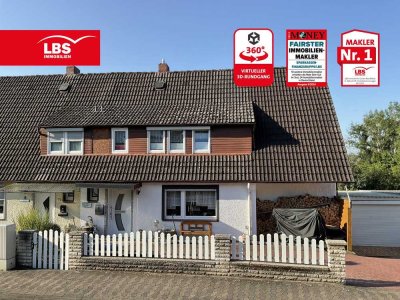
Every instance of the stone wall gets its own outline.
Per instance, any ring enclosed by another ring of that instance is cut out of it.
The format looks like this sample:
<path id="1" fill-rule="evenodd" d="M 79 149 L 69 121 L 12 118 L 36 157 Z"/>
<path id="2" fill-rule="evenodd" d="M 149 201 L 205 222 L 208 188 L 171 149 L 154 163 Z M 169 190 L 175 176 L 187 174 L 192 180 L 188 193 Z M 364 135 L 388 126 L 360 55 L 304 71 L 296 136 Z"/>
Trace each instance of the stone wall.
<path id="1" fill-rule="evenodd" d="M 33 248 L 33 236 L 34 230 L 26 230 L 22 231 L 19 231 L 17 237 L 17 253 L 16 251 L 17 259 L 17 266 L 21 268 L 32 268 L 33 256 L 32 250 Z"/>
<path id="2" fill-rule="evenodd" d="M 69 270 L 109 270 L 166 273 L 183 273 L 187 274 L 263 278 L 281 280 L 291 280 L 345 283 L 345 264 L 346 242 L 338 240 L 326 240 L 328 252 L 328 266 L 259 262 L 247 261 L 234 261 L 230 260 L 231 252 L 230 236 L 221 234 L 215 235 L 215 260 L 158 259 L 154 258 L 119 257 L 105 257 L 83 256 L 83 233 L 75 231 L 70 233 L 69 264 Z M 20 267 L 32 267 L 32 251 L 33 231 L 20 231 L 18 235 L 17 252 L 17 262 Z"/>
<path id="3" fill-rule="evenodd" d="M 333 277 L 337 279 L 340 282 L 345 282 L 345 278 L 346 276 L 345 272 L 346 260 L 346 247 L 347 245 L 345 241 L 341 240 L 328 240 L 326 241 L 328 252 L 328 266 L 331 273 Z"/>
<path id="4" fill-rule="evenodd" d="M 325 282 L 338 282 L 343 283 L 345 279 L 345 249 L 346 243 L 343 241 L 327 241 L 329 262 L 328 266 L 302 265 L 245 261 L 230 261 L 230 236 L 220 234 L 215 236 L 215 260 L 196 260 L 174 259 L 139 258 L 133 257 L 104 257 L 82 256 L 83 250 L 83 238 L 81 232 L 72 232 L 70 235 L 70 255 L 69 268 L 72 270 L 114 270 L 125 271 L 179 273 L 203 275 L 214 275 L 223 276 L 264 278 L 280 280 L 295 280 Z"/>

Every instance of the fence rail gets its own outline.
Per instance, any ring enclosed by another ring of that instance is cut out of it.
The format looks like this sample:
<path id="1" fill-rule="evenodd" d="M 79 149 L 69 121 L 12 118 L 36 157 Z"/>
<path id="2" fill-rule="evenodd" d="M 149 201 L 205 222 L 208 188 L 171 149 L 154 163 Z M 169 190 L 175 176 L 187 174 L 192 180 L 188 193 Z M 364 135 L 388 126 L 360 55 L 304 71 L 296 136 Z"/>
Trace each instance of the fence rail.
<path id="1" fill-rule="evenodd" d="M 69 254 L 69 234 L 67 233 L 50 230 L 48 231 L 47 230 L 43 231 L 35 232 L 33 236 L 33 252 L 32 269 L 53 269 L 68 270 Z"/>
<path id="2" fill-rule="evenodd" d="M 268 234 L 265 237 L 263 234 L 250 236 L 246 235 L 238 237 L 231 237 L 231 257 L 233 260 L 262 261 L 280 263 L 284 263 L 322 265 L 326 265 L 325 252 L 325 243 L 321 240 L 317 243 L 317 239 L 311 239 L 311 246 L 308 238 L 295 237 L 291 235 L 287 236 L 284 234 L 278 235 L 276 232 L 274 235 Z"/>
<path id="3" fill-rule="evenodd" d="M 207 236 L 187 237 L 149 231 L 134 232 L 115 235 L 84 234 L 83 248 L 85 256 L 141 257 L 149 258 L 186 259 L 215 260 L 215 239 L 213 235 L 210 237 Z"/>

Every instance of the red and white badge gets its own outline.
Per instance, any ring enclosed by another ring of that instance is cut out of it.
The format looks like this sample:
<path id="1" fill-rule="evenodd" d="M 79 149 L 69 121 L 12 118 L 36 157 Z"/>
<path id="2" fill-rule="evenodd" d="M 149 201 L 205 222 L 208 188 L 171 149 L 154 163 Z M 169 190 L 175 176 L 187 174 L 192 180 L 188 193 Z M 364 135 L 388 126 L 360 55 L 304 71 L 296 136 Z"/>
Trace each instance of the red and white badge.
<path id="1" fill-rule="evenodd" d="M 341 47 L 337 47 L 337 60 L 341 67 L 341 85 L 345 87 L 378 87 L 380 84 L 380 35 L 377 33 L 359 30 L 352 30 L 341 34 Z"/>
<path id="2" fill-rule="evenodd" d="M 273 84 L 274 78 L 274 64 L 273 49 L 273 33 L 270 29 L 264 28 L 246 28 L 246 29 L 237 29 L 234 34 L 234 83 L 238 86 L 245 87 L 268 86 Z"/>
<path id="3" fill-rule="evenodd" d="M 0 30 L 0 38 L 1 42 L 0 53 L 0 65 L 15 66 L 58 65 L 89 65 L 96 66 L 100 65 L 100 30 Z"/>
<path id="4" fill-rule="evenodd" d="M 327 84 L 327 30 L 322 29 L 320 30 L 286 30 L 286 50 L 287 68 L 286 85 L 290 87 L 325 87 Z"/>

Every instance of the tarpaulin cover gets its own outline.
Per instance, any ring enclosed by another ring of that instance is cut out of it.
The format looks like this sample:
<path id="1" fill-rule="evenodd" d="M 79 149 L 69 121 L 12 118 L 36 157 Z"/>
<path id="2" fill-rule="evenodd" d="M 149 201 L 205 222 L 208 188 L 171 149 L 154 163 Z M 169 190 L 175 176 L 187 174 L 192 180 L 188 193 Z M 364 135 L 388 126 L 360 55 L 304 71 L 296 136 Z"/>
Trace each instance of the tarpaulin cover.
<path id="1" fill-rule="evenodd" d="M 289 209 L 277 208 L 273 210 L 273 215 L 276 220 L 278 232 L 280 233 L 284 233 L 287 235 L 301 236 L 302 237 L 321 239 L 325 238 L 326 234 L 324 221 L 317 209 Z"/>

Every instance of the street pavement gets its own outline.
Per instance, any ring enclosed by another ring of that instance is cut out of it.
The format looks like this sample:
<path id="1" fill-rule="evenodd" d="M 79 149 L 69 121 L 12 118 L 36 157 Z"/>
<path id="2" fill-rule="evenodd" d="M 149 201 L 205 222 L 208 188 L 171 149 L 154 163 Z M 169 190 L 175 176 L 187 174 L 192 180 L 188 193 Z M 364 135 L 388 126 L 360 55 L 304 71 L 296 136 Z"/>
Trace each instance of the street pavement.
<path id="1" fill-rule="evenodd" d="M 0 272 L 0 299 L 297 299 L 341 299 L 400 299 L 400 290 L 395 290 L 383 288 L 352 286 L 337 284 L 263 280 L 259 279 L 236 278 L 174 274 L 164 274 L 108 271 L 73 271 L 39 270 L 15 270 L 6 272 Z"/>

